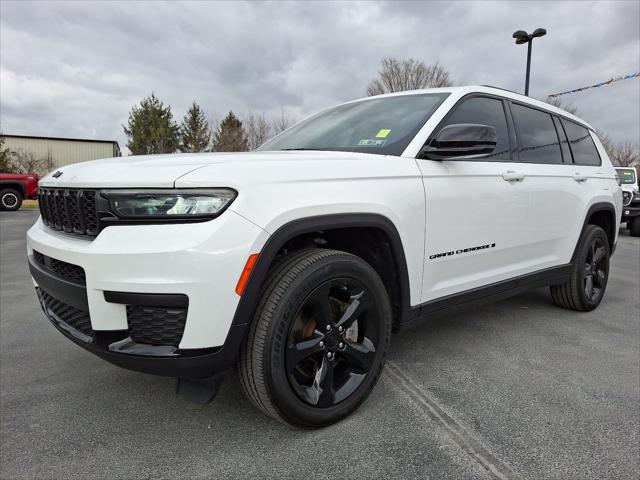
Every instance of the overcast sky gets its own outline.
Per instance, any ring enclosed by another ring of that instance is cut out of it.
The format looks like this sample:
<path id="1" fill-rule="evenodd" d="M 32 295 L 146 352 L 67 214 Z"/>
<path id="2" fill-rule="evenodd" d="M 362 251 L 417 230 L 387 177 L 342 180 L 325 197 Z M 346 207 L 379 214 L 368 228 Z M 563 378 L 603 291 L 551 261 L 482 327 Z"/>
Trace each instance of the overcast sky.
<path id="1" fill-rule="evenodd" d="M 618 75 L 640 71 L 640 1 L 598 2 L 478 2 L 289 2 L 211 3 L 0 1 L 0 128 L 7 134 L 116 139 L 124 149 L 126 141 L 122 128 L 131 107 L 153 91 L 171 107 L 178 121 L 195 98 L 209 114 L 221 117 L 231 109 L 242 116 L 252 110 L 273 115 L 282 109 L 297 118 L 333 104 L 365 96 L 367 83 L 377 72 L 382 56 L 413 57 L 429 63 L 439 61 L 449 72 L 455 84 L 489 84 L 522 92 L 523 88 L 527 46 L 516 46 L 510 36 L 517 29 L 547 28 L 547 36 L 534 41 L 530 95 L 537 97 L 596 83 Z M 634 79 L 561 98 L 579 108 L 579 115 L 617 140 L 640 141 L 640 79 Z"/>

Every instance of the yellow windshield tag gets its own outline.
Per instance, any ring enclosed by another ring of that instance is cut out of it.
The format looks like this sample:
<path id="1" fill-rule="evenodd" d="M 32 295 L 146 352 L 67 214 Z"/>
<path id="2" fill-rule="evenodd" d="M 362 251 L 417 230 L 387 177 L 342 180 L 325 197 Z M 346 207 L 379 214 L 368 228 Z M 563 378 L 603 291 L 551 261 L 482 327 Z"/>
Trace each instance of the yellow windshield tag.
<path id="1" fill-rule="evenodd" d="M 376 135 L 376 138 L 386 138 L 389 134 L 391 131 L 391 129 L 380 129 Z"/>

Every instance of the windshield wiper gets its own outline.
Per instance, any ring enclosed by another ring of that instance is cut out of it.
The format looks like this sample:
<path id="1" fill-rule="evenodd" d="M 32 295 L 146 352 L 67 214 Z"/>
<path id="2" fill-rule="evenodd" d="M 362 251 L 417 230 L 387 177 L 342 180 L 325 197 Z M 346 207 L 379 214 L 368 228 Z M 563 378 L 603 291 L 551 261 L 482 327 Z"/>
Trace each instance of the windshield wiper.
<path id="1" fill-rule="evenodd" d="M 309 151 L 320 150 L 322 149 L 304 148 L 284 148 L 279 150 L 284 151 Z"/>

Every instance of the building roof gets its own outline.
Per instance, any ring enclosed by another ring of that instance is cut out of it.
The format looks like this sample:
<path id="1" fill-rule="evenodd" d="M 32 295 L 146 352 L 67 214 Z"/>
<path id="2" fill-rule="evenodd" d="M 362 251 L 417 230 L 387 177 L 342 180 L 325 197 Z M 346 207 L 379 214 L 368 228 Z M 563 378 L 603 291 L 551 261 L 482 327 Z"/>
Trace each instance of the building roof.
<path id="1" fill-rule="evenodd" d="M 31 139 L 48 140 L 71 141 L 83 142 L 102 143 L 107 143 L 116 144 L 120 149 L 118 142 L 114 140 L 87 139 L 79 138 L 55 137 L 44 136 L 22 135 L 6 134 L 2 133 L 4 134 L 0 134 L 1 137 L 7 137 L 18 138 Z"/>

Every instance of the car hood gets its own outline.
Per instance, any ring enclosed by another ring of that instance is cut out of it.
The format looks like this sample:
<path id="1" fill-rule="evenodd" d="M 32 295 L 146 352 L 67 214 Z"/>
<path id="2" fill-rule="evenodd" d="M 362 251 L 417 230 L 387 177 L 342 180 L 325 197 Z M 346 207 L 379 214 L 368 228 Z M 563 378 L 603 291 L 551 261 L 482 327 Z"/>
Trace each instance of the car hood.
<path id="1" fill-rule="evenodd" d="M 225 166 L 225 172 L 237 169 L 244 177 L 254 164 L 257 171 L 274 168 L 286 168 L 285 163 L 294 161 L 298 165 L 302 162 L 315 162 L 331 160 L 349 161 L 376 158 L 381 159 L 379 155 L 348 152 L 310 151 L 274 151 L 265 152 L 211 153 L 132 156 L 97 160 L 78 163 L 58 168 L 41 179 L 39 184 L 44 187 L 87 188 L 173 188 L 181 177 L 204 167 Z"/>

